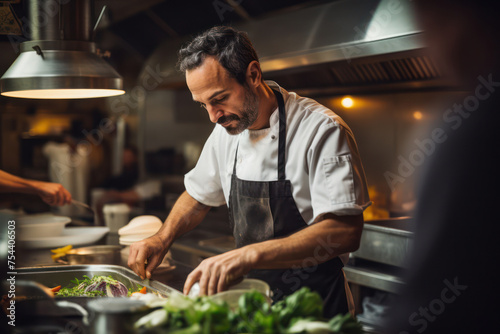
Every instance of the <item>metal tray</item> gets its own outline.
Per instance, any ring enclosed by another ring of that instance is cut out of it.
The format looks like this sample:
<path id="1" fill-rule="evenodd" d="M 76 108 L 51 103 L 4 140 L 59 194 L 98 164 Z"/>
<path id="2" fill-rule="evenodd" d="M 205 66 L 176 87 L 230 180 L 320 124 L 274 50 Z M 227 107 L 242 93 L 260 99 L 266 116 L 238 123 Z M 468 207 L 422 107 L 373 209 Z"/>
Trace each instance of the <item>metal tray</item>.
<path id="1" fill-rule="evenodd" d="M 128 288 L 136 288 L 137 284 L 147 287 L 148 291 L 163 297 L 168 297 L 173 294 L 182 294 L 179 291 L 155 280 L 143 280 L 128 268 L 116 265 L 70 265 L 66 266 L 37 267 L 25 268 L 21 268 L 17 270 L 17 279 L 37 282 L 48 287 L 53 287 L 61 285 L 63 287 L 70 285 L 72 280 L 76 278 L 81 279 L 85 275 L 92 277 L 96 275 L 109 276 L 121 282 Z"/>

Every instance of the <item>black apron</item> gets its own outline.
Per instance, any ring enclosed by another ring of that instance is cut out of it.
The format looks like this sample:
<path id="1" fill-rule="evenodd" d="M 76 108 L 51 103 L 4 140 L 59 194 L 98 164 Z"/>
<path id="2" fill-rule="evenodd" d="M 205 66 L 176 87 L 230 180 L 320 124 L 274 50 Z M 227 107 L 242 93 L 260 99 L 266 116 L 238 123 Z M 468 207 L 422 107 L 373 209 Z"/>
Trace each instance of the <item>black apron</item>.
<path id="1" fill-rule="evenodd" d="M 287 236 L 308 226 L 302 217 L 292 196 L 291 182 L 285 178 L 286 119 L 284 103 L 281 93 L 273 90 L 279 106 L 278 180 L 269 182 L 249 181 L 239 179 L 236 175 L 236 166 L 238 147 L 236 150 L 229 199 L 229 219 L 235 240 L 238 248 L 254 243 Z M 345 314 L 349 311 L 346 293 L 345 277 L 342 270 L 343 264 L 338 256 L 326 262 L 303 268 L 278 269 L 264 270 L 253 270 L 248 274 L 248 278 L 256 278 L 266 281 L 272 289 L 274 302 L 290 294 L 304 286 L 318 292 L 324 300 L 324 317 L 332 317 L 339 313 Z M 319 262 L 312 258 L 307 263 L 315 264 Z M 322 254 L 327 251 L 323 249 Z"/>

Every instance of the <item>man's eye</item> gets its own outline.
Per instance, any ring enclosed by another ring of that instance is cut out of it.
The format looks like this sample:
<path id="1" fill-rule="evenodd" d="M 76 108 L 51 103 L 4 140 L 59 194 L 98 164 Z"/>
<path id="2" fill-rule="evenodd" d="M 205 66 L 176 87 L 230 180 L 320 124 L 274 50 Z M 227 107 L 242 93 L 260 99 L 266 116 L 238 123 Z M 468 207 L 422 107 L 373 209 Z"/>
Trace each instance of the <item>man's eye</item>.
<path id="1" fill-rule="evenodd" d="M 213 100 L 214 105 L 215 104 L 219 104 L 223 102 L 227 99 L 227 96 L 225 96 L 219 99 Z"/>

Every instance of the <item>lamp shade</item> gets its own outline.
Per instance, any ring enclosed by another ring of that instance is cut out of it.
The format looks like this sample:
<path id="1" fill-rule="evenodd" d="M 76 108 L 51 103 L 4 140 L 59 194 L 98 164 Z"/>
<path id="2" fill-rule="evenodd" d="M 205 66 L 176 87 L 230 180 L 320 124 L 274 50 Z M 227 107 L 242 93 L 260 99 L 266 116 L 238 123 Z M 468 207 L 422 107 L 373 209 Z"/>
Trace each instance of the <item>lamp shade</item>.
<path id="1" fill-rule="evenodd" d="M 95 46 L 93 42 L 73 41 L 33 41 L 21 43 L 21 52 L 15 61 L 0 79 L 0 89 L 2 95 L 11 97 L 45 99 L 70 99 L 114 96 L 124 94 L 122 78 L 109 64 L 94 52 Z"/>
<path id="2" fill-rule="evenodd" d="M 104 60 L 96 52 L 96 47 L 92 39 L 91 15 L 93 11 L 94 0 L 82 0 L 60 1 L 58 6 L 54 6 L 55 1 L 37 0 L 27 0 L 29 11 L 29 22 L 28 27 L 31 31 L 32 40 L 21 43 L 19 56 L 0 79 L 0 93 L 5 96 L 23 98 L 50 99 L 66 99 L 104 97 L 124 94 L 122 77 Z"/>

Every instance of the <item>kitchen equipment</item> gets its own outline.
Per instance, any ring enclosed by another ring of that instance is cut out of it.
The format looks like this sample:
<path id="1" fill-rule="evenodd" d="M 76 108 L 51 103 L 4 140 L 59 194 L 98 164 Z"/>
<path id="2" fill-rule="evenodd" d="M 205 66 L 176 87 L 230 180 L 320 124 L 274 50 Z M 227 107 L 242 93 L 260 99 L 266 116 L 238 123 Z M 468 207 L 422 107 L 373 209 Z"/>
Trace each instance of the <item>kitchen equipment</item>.
<path id="1" fill-rule="evenodd" d="M 121 282 L 128 288 L 137 289 L 137 285 L 146 286 L 148 291 L 162 297 L 167 297 L 180 292 L 157 281 L 151 280 L 142 280 L 130 270 L 124 267 L 113 265 L 70 265 L 64 266 L 29 268 L 17 268 L 16 285 L 16 296 L 27 295 L 32 297 L 16 301 L 16 327 L 23 333 L 41 333 L 40 328 L 51 328 L 50 332 L 68 332 L 89 333 L 89 329 L 102 328 L 102 323 L 109 323 L 109 317 L 113 318 L 113 324 L 122 326 L 125 330 L 99 330 L 92 333 L 126 333 L 127 324 L 133 324 L 133 318 L 141 316 L 138 301 L 131 301 L 127 298 L 117 298 L 111 302 L 105 302 L 103 297 L 60 297 L 50 298 L 40 286 L 52 287 L 60 285 L 64 287 L 69 285 L 71 281 L 84 275 L 91 277 L 95 275 L 109 276 Z M 118 309 L 127 311 L 118 315 Z M 122 324 L 116 323 L 121 318 Z M 95 302 L 102 299 L 104 302 Z"/>
<path id="2" fill-rule="evenodd" d="M 17 279 L 34 281 L 49 287 L 53 287 L 61 285 L 63 287 L 67 286 L 76 278 L 80 279 L 85 275 L 92 277 L 96 275 L 109 276 L 123 283 L 128 289 L 136 289 L 138 284 L 147 287 L 148 291 L 163 297 L 167 297 L 173 294 L 180 292 L 164 284 L 154 280 L 143 280 L 128 268 L 116 265 L 69 265 L 67 266 L 33 267 L 29 268 L 21 268 L 17 270 Z"/>
<path id="3" fill-rule="evenodd" d="M 64 229 L 61 235 L 48 237 L 35 237 L 27 238 L 21 235 L 17 239 L 22 247 L 29 249 L 54 248 L 69 245 L 78 246 L 91 244 L 102 238 L 105 234 L 109 232 L 109 227 L 70 227 Z"/>
<path id="4" fill-rule="evenodd" d="M 118 263 L 121 259 L 121 254 L 120 252 L 122 247 L 118 246 L 108 245 L 101 245 L 97 246 L 92 246 L 72 249 L 65 254 L 66 262 L 71 265 L 86 264 L 109 264 Z"/>
<path id="5" fill-rule="evenodd" d="M 227 302 L 230 308 L 234 309 L 238 307 L 238 302 L 240 297 L 244 294 L 253 290 L 256 290 L 261 293 L 265 296 L 269 304 L 273 303 L 271 298 L 272 292 L 269 285 L 265 282 L 261 280 L 255 279 L 243 279 L 241 282 L 229 287 L 227 291 L 224 291 L 211 296 L 212 299 Z"/>
<path id="6" fill-rule="evenodd" d="M 43 213 L 45 214 L 38 214 L 21 216 L 16 219 L 16 228 L 20 239 L 27 239 L 38 238 L 53 237 L 62 235 L 65 225 L 71 222 L 71 218 L 63 216 L 56 216 L 52 214 Z"/>
<path id="7" fill-rule="evenodd" d="M 117 233 L 120 228 L 126 225 L 129 221 L 130 208 L 127 204 L 121 203 L 116 204 L 108 204 L 104 205 L 103 209 L 105 224 L 109 229 L 110 233 Z"/>
<path id="8" fill-rule="evenodd" d="M 91 333 L 97 334 L 104 333 L 136 333 L 137 331 L 134 327 L 134 323 L 143 316 L 151 312 L 150 308 L 146 306 L 145 302 L 137 300 L 119 298 L 99 298 L 89 302 L 88 307 L 94 316 L 91 322 Z"/>
<path id="9" fill-rule="evenodd" d="M 52 293 L 47 286 L 34 281 L 21 279 L 16 281 L 16 324 L 23 324 L 30 321 L 34 315 L 33 312 L 36 308 L 36 316 L 48 316 L 56 314 L 61 317 L 70 316 L 82 316 L 82 320 L 83 324 L 88 325 L 89 315 L 86 309 L 79 304 L 71 301 L 75 297 L 69 298 L 59 298 L 55 300 Z M 2 284 L 7 284 L 7 281 Z"/>
<path id="10" fill-rule="evenodd" d="M 351 254 L 354 257 L 399 267 L 407 267 L 406 259 L 408 251 L 411 249 L 413 241 L 413 229 L 411 217 L 401 217 L 395 218 L 366 221 L 364 226 L 359 249 Z"/>
<path id="11" fill-rule="evenodd" d="M 74 199 L 72 199 L 72 204 L 74 204 L 76 205 L 84 208 L 87 209 L 95 216 L 95 212 L 94 209 L 93 209 L 88 205 L 82 202 L 78 201 Z"/>
<path id="12" fill-rule="evenodd" d="M 255 279 L 245 278 L 238 283 L 230 286 L 226 291 L 220 292 L 214 295 L 210 296 L 211 299 L 216 300 L 227 302 L 230 307 L 234 309 L 238 306 L 238 301 L 241 295 L 242 295 L 253 290 L 255 290 L 261 293 L 265 296 L 269 303 L 273 302 L 271 298 L 272 292 L 269 285 L 265 282 L 261 280 Z M 198 296 L 200 290 L 198 281 L 192 287 L 187 296 L 194 298 Z"/>

